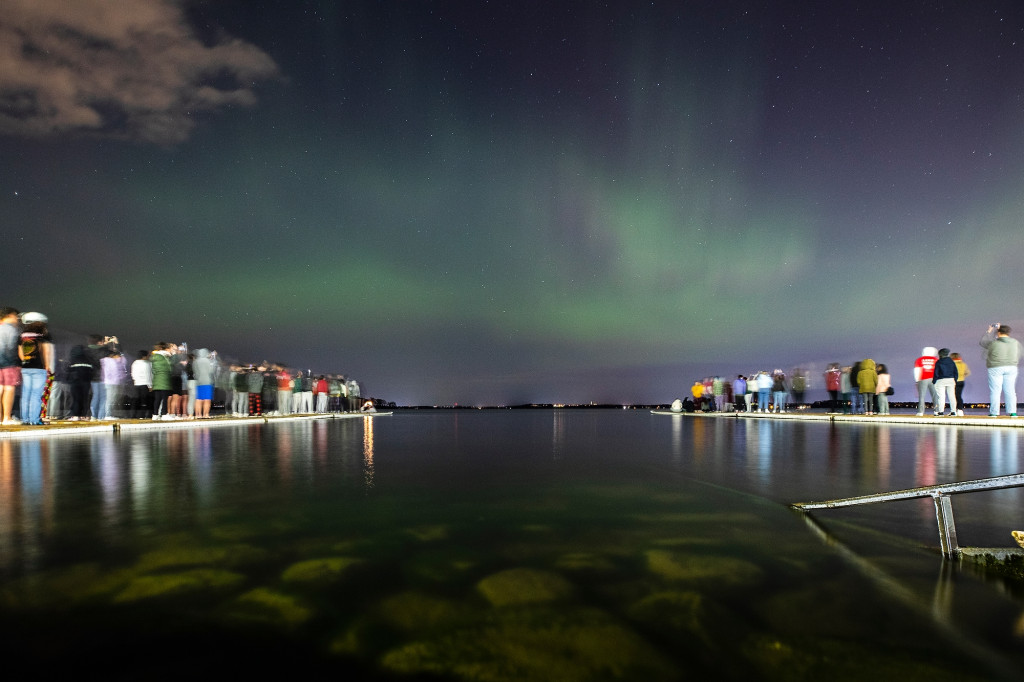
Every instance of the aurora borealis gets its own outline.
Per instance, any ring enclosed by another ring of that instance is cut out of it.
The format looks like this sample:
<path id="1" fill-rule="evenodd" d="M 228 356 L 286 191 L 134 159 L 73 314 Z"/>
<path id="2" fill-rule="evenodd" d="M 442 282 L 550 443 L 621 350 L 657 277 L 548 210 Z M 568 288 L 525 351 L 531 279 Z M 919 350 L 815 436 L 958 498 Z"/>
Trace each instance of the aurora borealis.
<path id="1" fill-rule="evenodd" d="M 44 312 L 61 329 L 118 334 L 130 349 L 169 339 L 219 349 L 224 355 L 352 374 L 373 394 L 402 404 L 671 401 L 700 376 L 874 358 L 890 365 L 900 399 L 910 399 L 910 367 L 923 345 L 948 346 L 983 370 L 977 339 L 991 321 L 1024 327 L 1017 291 L 1024 252 L 1024 6 L 1015 1 L 886 3 L 624 2 L 313 1 L 201 2 L 80 0 L 80 15 L 55 0 L 14 0 L 0 21 L 0 194 L 4 304 Z M 985 397 L 980 371 L 968 381 L 967 400 Z"/>

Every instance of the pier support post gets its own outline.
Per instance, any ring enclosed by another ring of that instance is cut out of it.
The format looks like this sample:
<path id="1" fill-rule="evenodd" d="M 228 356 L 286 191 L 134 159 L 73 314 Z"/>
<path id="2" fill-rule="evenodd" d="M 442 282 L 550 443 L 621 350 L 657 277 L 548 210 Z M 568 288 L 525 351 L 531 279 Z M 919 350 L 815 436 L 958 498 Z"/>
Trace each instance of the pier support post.
<path id="1" fill-rule="evenodd" d="M 933 496 L 936 512 L 942 555 L 947 558 L 957 558 L 960 552 L 957 539 L 950 495 L 938 494 Z"/>

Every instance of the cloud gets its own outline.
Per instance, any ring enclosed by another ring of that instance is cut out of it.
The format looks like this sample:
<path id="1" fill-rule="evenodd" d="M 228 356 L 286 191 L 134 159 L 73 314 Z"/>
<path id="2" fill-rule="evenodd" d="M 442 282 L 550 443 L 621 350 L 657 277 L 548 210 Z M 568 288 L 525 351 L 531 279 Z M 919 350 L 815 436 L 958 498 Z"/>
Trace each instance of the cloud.
<path id="1" fill-rule="evenodd" d="M 251 106 L 255 101 L 254 82 L 278 75 L 276 63 L 258 48 L 239 39 L 225 38 L 212 45 L 200 41 L 189 25 L 178 1 L 170 0 L 5 0 L 0 22 L 0 133 L 22 136 L 44 136 L 63 133 L 85 132 L 160 144 L 174 144 L 187 138 L 195 124 L 195 114 L 233 105 Z"/>

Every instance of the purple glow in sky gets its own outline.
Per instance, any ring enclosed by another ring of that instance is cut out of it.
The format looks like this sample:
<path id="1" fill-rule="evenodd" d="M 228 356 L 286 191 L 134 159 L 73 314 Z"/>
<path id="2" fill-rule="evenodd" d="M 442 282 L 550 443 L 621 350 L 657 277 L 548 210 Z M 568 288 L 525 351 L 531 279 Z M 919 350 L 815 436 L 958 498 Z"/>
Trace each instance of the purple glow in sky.
<path id="1" fill-rule="evenodd" d="M 180 339 L 243 359 L 268 359 L 356 376 L 372 395 L 406 404 L 560 402 L 667 402 L 684 394 L 694 378 L 873 358 L 891 366 L 899 399 L 911 399 L 911 365 L 924 345 L 958 349 L 977 373 L 968 383 L 967 400 L 985 399 L 978 338 L 991 321 L 1024 327 L 1018 292 L 1024 252 L 1024 5 L 1018 2 L 815 3 L 693 2 L 609 3 L 361 2 L 222 2 L 9 0 L 0 21 L 0 207 L 3 217 L 3 304 L 47 313 L 60 328 L 119 335 L 130 349 Z"/>

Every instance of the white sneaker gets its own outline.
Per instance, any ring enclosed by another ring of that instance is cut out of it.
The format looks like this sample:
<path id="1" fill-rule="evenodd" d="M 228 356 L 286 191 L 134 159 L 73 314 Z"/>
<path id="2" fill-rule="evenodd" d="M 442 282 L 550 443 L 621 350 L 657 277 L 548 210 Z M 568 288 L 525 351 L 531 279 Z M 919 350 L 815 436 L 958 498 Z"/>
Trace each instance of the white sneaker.
<path id="1" fill-rule="evenodd" d="M 963 410 L 959 410 L 959 408 L 956 413 L 956 415 L 960 417 L 964 416 L 964 414 Z"/>

